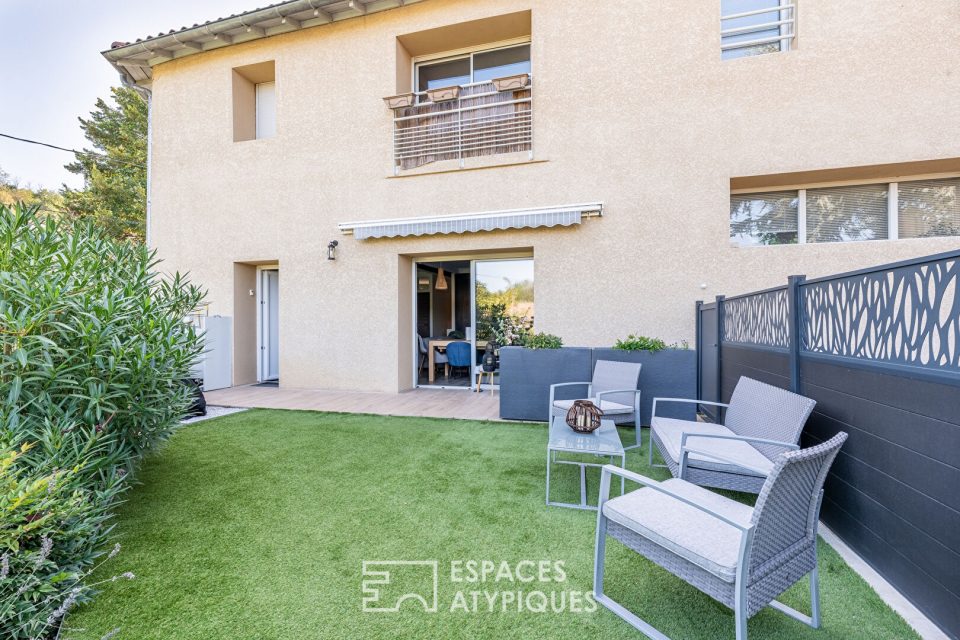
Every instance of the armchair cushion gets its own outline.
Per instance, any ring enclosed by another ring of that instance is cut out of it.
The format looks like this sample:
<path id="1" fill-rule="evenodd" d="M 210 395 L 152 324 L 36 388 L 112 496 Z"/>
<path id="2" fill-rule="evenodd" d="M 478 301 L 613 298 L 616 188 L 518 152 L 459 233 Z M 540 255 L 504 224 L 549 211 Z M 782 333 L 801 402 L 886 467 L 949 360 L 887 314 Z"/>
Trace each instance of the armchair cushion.
<path id="1" fill-rule="evenodd" d="M 634 407 L 607 400 L 602 400 L 598 405 L 605 414 L 618 414 L 633 413 Z M 568 411 L 576 400 L 572 399 L 556 400 L 553 406 L 555 410 L 564 412 Z M 586 398 L 595 404 L 597 404 L 596 398 Z"/>
<path id="2" fill-rule="evenodd" d="M 739 530 L 706 513 L 665 494 L 649 488 L 642 488 L 605 502 L 603 508 L 604 516 L 693 563 L 730 584 L 735 582 L 741 535 Z M 660 483 L 663 487 L 679 494 L 690 501 L 717 512 L 729 519 L 747 526 L 751 524 L 752 508 L 680 479 L 671 479 Z"/>
<path id="3" fill-rule="evenodd" d="M 763 477 L 773 469 L 773 462 L 749 443 L 732 440 L 699 440 L 689 436 L 687 442 L 688 447 L 709 451 L 713 451 L 727 459 L 742 463 L 749 467 L 764 470 L 766 474 L 760 475 L 750 470 L 705 457 L 691 452 L 687 460 L 690 466 L 702 469 Z M 659 417 L 654 417 L 652 427 L 663 446 L 664 452 L 676 463 L 680 463 L 681 445 L 683 433 L 698 434 L 725 435 L 736 436 L 737 434 L 724 426 L 716 424 Z"/>

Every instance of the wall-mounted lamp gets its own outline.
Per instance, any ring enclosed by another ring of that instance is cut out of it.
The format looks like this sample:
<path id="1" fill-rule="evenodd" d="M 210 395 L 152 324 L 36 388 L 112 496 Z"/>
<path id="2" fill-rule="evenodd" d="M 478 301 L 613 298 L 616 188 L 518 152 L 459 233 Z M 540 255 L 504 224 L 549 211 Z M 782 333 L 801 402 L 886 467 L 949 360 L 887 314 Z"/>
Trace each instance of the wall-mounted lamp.
<path id="1" fill-rule="evenodd" d="M 336 249 L 338 245 L 338 240 L 333 240 L 328 243 L 327 248 L 327 259 L 331 261 L 336 260 Z"/>

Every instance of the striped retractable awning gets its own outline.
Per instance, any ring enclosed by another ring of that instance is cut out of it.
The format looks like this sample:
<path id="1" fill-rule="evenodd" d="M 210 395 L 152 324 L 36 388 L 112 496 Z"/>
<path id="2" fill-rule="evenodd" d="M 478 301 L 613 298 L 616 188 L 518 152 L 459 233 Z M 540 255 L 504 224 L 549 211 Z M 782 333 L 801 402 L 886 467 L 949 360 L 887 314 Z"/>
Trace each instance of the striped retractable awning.
<path id="1" fill-rule="evenodd" d="M 580 204 L 486 212 L 340 223 L 339 228 L 344 234 L 352 234 L 358 239 L 419 236 L 438 234 L 455 234 L 485 231 L 561 226 L 580 224 L 582 218 L 602 215 L 603 204 L 598 202 Z"/>

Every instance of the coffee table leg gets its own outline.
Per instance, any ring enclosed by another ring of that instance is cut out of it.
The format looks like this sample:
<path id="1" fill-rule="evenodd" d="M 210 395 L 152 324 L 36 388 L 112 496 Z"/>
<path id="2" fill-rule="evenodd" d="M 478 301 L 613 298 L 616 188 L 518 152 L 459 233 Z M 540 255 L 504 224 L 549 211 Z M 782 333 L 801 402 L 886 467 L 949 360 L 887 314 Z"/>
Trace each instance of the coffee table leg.
<path id="1" fill-rule="evenodd" d="M 579 465 L 580 475 L 580 500 L 581 506 L 586 507 L 587 506 L 586 487 L 585 470 L 586 468 L 584 464 Z"/>

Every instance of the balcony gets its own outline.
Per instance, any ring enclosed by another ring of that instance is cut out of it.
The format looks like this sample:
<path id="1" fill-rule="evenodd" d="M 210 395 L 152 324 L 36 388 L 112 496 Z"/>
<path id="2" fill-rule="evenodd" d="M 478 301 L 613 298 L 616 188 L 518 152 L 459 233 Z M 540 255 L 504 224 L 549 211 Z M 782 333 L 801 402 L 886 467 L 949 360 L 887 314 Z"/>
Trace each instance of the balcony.
<path id="1" fill-rule="evenodd" d="M 489 155 L 527 153 L 529 159 L 533 159 L 532 79 L 528 74 L 448 88 L 442 97 L 434 91 L 407 94 L 384 99 L 393 110 L 394 132 L 393 166 L 395 176 L 433 163 L 455 161 L 458 168 L 466 168 L 465 160 Z"/>

